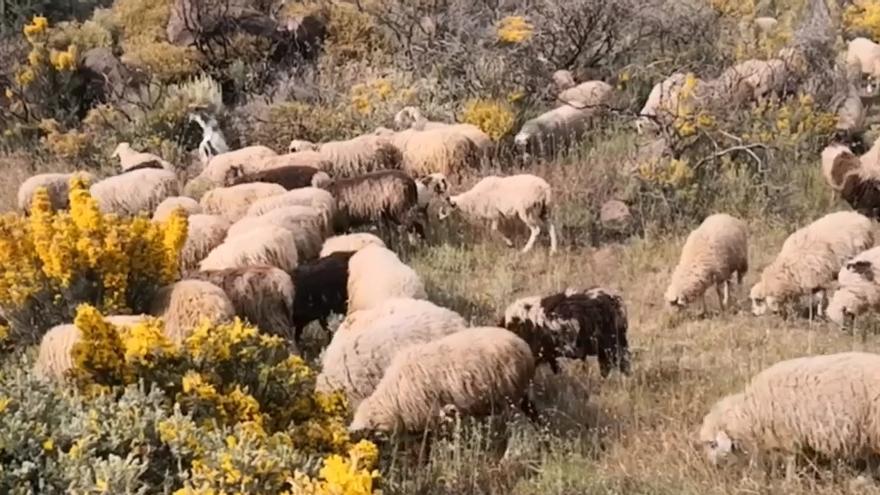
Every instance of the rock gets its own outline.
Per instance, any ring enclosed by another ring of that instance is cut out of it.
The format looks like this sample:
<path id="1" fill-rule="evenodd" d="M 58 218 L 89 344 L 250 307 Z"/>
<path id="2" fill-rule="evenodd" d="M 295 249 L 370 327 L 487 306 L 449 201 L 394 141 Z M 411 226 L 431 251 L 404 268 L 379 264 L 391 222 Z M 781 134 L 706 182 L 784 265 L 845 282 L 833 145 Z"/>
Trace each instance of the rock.
<path id="1" fill-rule="evenodd" d="M 612 231 L 621 232 L 627 232 L 632 228 L 634 221 L 633 217 L 627 205 L 621 201 L 617 200 L 608 200 L 602 206 L 600 212 L 600 222 L 604 228 Z"/>

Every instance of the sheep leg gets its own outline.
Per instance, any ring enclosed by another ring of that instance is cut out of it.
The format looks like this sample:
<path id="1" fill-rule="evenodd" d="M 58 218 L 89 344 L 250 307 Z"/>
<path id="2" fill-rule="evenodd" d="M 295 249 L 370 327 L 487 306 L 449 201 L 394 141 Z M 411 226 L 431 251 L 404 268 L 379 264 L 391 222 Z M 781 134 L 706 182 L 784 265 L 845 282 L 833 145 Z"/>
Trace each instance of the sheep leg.
<path id="1" fill-rule="evenodd" d="M 520 404 L 520 408 L 523 412 L 526 417 L 532 422 L 538 424 L 540 421 L 540 416 L 534 403 L 528 396 L 529 395 L 524 395 L 522 399 Z"/>
<path id="2" fill-rule="evenodd" d="M 521 252 L 525 253 L 529 252 L 532 248 L 535 242 L 541 231 L 540 226 L 536 225 L 533 226 L 529 226 L 531 233 L 530 238 Z"/>
<path id="3" fill-rule="evenodd" d="M 513 247 L 514 245 L 513 241 L 508 238 L 504 233 L 499 230 L 499 220 L 494 218 L 491 222 L 491 230 L 501 237 L 507 246 L 508 247 Z"/>
<path id="4" fill-rule="evenodd" d="M 718 297 L 720 307 L 722 312 L 726 309 L 728 294 L 727 285 L 727 281 L 715 284 L 716 293 Z"/>
<path id="5" fill-rule="evenodd" d="M 553 223 L 548 220 L 547 223 L 550 239 L 551 246 L 550 253 L 552 254 L 556 253 L 557 249 L 557 236 L 555 227 Z"/>

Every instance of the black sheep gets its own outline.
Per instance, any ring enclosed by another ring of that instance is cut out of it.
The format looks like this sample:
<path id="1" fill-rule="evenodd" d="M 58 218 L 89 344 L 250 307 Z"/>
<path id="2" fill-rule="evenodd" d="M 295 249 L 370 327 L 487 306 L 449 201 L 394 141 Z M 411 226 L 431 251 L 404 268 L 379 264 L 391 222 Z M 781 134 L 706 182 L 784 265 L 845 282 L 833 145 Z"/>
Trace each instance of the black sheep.
<path id="1" fill-rule="evenodd" d="M 293 313 L 294 335 L 295 339 L 299 344 L 302 331 L 310 322 L 318 320 L 324 330 L 328 330 L 327 317 L 334 313 L 344 315 L 347 311 L 347 303 L 348 263 L 354 252 L 335 252 L 317 260 L 297 266 L 292 275 L 294 280 L 295 292 Z"/>
<path id="2" fill-rule="evenodd" d="M 338 209 L 335 228 L 337 232 L 345 232 L 355 227 L 372 224 L 377 224 L 382 227 L 401 226 L 424 238 L 424 228 L 419 217 L 421 211 L 418 207 L 418 194 L 415 180 L 403 172 L 394 170 L 383 170 L 345 179 L 337 180 L 325 188 L 337 199 Z"/>
<path id="3" fill-rule="evenodd" d="M 227 175 L 227 184 L 232 185 L 259 182 L 272 183 L 280 185 L 286 190 L 290 190 L 307 187 L 321 187 L 331 182 L 329 175 L 317 168 L 309 166 L 290 165 L 260 171 L 248 174 L 244 174 L 240 166 L 231 168 Z"/>
<path id="4" fill-rule="evenodd" d="M 621 297 L 602 288 L 594 288 L 581 292 L 568 290 L 564 292 L 544 297 L 530 297 L 517 300 L 508 307 L 500 325 L 515 333 L 528 342 L 536 357 L 536 363 L 548 363 L 554 372 L 559 372 L 558 358 L 584 359 L 588 356 L 597 356 L 602 377 L 606 377 L 614 366 L 627 375 L 630 369 L 629 350 L 626 336 L 628 325 L 625 306 Z"/>

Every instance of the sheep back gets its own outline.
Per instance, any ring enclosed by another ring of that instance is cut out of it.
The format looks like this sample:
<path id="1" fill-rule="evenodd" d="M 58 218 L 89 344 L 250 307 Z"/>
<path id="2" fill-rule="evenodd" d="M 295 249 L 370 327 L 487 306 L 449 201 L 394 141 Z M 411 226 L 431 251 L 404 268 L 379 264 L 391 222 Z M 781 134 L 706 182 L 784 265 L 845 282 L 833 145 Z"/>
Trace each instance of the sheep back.
<path id="1" fill-rule="evenodd" d="M 235 309 L 225 292 L 219 287 L 208 282 L 197 280 L 183 280 L 159 289 L 151 302 L 149 313 L 154 316 L 161 317 L 165 323 L 164 329 L 167 337 L 176 344 L 181 345 L 191 333 L 200 325 L 206 321 L 213 325 L 224 323 L 232 320 L 235 316 Z"/>
<path id="2" fill-rule="evenodd" d="M 249 230 L 240 235 L 233 237 L 227 236 L 223 243 L 215 248 L 200 262 L 199 267 L 201 271 L 244 267 L 254 265 L 267 265 L 279 268 L 289 273 L 297 266 L 298 258 L 295 235 L 290 231 L 280 227 L 269 225 L 262 225 Z"/>
<path id="3" fill-rule="evenodd" d="M 148 168 L 136 170 L 107 178 L 100 181 L 91 186 L 90 193 L 97 202 L 100 210 L 105 213 L 113 213 L 123 216 L 132 216 L 144 213 L 151 215 L 157 207 L 165 198 L 179 195 L 179 185 L 176 173 L 162 169 Z"/>
<path id="4" fill-rule="evenodd" d="M 23 182 L 20 186 L 17 193 L 17 202 L 19 210 L 26 213 L 30 211 L 34 195 L 40 187 L 46 188 L 53 211 L 63 210 L 69 208 L 69 185 L 71 178 L 75 175 L 79 176 L 87 184 L 94 181 L 93 175 L 87 172 L 75 172 L 73 173 L 52 173 L 40 174 L 30 177 Z"/>
<path id="5" fill-rule="evenodd" d="M 223 243 L 230 225 L 229 221 L 222 217 L 215 215 L 193 214 L 188 219 L 187 237 L 180 255 L 181 272 L 186 273 L 197 268 L 199 263 L 214 249 Z"/>
<path id="6" fill-rule="evenodd" d="M 297 337 L 306 326 L 313 321 L 319 320 L 326 325 L 326 318 L 334 313 L 343 315 L 347 314 L 348 293 L 347 289 L 349 270 L 349 261 L 354 252 L 336 251 L 313 261 L 298 265 L 292 274 L 296 288 L 296 294 L 294 302 L 293 321 Z"/>
<path id="7" fill-rule="evenodd" d="M 281 185 L 260 182 L 213 189 L 204 194 L 199 201 L 204 213 L 222 216 L 231 222 L 235 222 L 245 216 L 251 204 L 262 198 L 284 194 L 285 190 Z"/>
<path id="8" fill-rule="evenodd" d="M 177 208 L 182 208 L 187 216 L 202 213 L 202 209 L 198 202 L 191 198 L 183 196 L 173 196 L 164 199 L 156 208 L 151 219 L 155 222 L 165 222 Z"/>
<path id="9" fill-rule="evenodd" d="M 330 237 L 324 241 L 320 254 L 322 258 L 336 252 L 355 252 L 367 246 L 373 245 L 386 247 L 385 243 L 378 237 L 369 233 L 354 233 Z"/>
<path id="10" fill-rule="evenodd" d="M 427 297 L 422 281 L 414 270 L 400 261 L 395 253 L 383 247 L 375 246 L 367 246 L 354 254 L 349 261 L 349 275 L 347 287 L 348 295 L 348 308 L 349 314 L 357 311 L 374 307 L 389 299 L 405 297 L 416 299 L 426 299 Z"/>

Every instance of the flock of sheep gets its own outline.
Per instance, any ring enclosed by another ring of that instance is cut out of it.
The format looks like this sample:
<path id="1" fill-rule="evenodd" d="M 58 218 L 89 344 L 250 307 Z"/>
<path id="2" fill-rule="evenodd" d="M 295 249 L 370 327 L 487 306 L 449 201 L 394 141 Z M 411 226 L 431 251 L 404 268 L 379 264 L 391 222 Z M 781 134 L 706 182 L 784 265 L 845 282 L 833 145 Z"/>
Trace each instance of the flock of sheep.
<path id="1" fill-rule="evenodd" d="M 329 333 L 328 319 L 333 313 L 345 316 L 320 358 L 319 391 L 343 391 L 354 411 L 351 431 L 425 431 L 450 407 L 461 414 L 482 415 L 515 405 L 534 418 L 528 390 L 537 366 L 545 364 L 558 373 L 560 358 L 581 359 L 596 355 L 603 378 L 616 369 L 627 375 L 631 369 L 626 305 L 620 295 L 605 288 L 570 288 L 558 293 L 517 299 L 507 307 L 496 327 L 470 327 L 461 315 L 430 302 L 420 275 L 402 261 L 379 236 L 352 229 L 374 225 L 387 241 L 405 233 L 423 235 L 428 205 L 439 201 L 441 219 L 454 210 L 497 231 L 502 219 L 520 219 L 531 231 L 522 252 L 529 252 L 544 229 L 550 238 L 550 253 L 557 250 L 556 229 L 552 222 L 553 192 L 545 180 L 530 174 L 485 177 L 469 190 L 453 196 L 453 185 L 494 151 L 492 141 L 475 126 L 427 121 L 416 108 L 404 108 L 395 119 L 396 131 L 384 128 L 346 141 L 316 143 L 293 139 L 286 155 L 258 145 L 210 156 L 200 173 L 182 187 L 176 168 L 160 157 L 120 144 L 116 150 L 122 174 L 92 182 L 91 192 L 104 212 L 122 215 L 150 214 L 158 222 L 179 208 L 189 216 L 189 230 L 181 261 L 182 280 L 160 290 L 150 305 L 150 315 L 164 318 L 167 337 L 179 344 L 204 318 L 219 324 L 238 316 L 288 340 L 292 352 L 298 352 L 304 327 L 316 321 Z M 774 449 L 795 453 L 805 450 L 850 459 L 880 454 L 880 430 L 875 419 L 880 411 L 880 356 L 850 353 L 784 361 L 757 375 L 743 392 L 722 399 L 706 415 L 699 435 L 712 461 L 719 462 L 743 451 L 751 455 Z M 753 313 L 779 312 L 808 298 L 807 307 L 843 325 L 866 311 L 880 310 L 880 248 L 874 248 L 878 204 L 871 206 L 874 177 L 880 177 L 880 144 L 860 158 L 840 144 L 822 153 L 822 169 L 827 181 L 858 211 L 832 213 L 791 234 L 750 292 Z M 723 310 L 732 303 L 731 284 L 739 284 L 748 270 L 748 228 L 742 220 L 716 213 L 689 235 L 664 297 L 670 307 L 685 308 L 714 286 Z M 600 80 L 578 84 L 563 70 L 553 77 L 561 90 L 556 107 L 524 124 L 514 141 L 528 153 L 544 153 L 566 139 L 579 136 L 613 102 L 614 88 Z M 776 60 L 744 62 L 703 85 L 714 93 L 742 94 L 758 100 L 780 89 L 788 69 L 785 55 Z M 40 346 L 37 370 L 45 376 L 60 378 L 71 366 L 70 351 L 80 332 L 70 324 L 50 329 Z M 26 213 L 37 187 L 47 187 L 53 208 L 66 209 L 69 174 L 45 174 L 30 178 L 19 188 L 19 207 Z M 641 131 L 671 108 L 687 78 L 679 73 L 655 86 L 642 112 Z M 148 315 L 107 317 L 115 325 L 131 325 Z M 861 61 L 860 68 L 871 77 L 878 66 Z"/>

